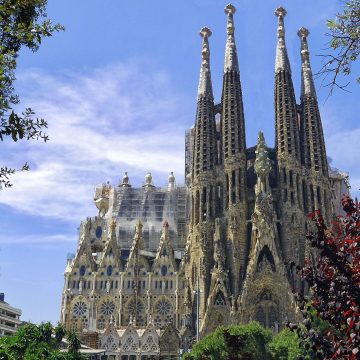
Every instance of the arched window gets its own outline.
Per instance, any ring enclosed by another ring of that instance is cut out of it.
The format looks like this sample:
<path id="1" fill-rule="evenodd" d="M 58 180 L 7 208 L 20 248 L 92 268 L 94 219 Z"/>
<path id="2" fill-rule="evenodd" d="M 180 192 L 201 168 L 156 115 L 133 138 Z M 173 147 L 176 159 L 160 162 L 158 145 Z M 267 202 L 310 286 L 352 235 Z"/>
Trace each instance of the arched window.
<path id="1" fill-rule="evenodd" d="M 265 312 L 262 306 L 260 305 L 259 305 L 256 311 L 256 321 L 257 321 L 264 327 L 266 327 L 266 317 Z"/>
<path id="2" fill-rule="evenodd" d="M 275 272 L 276 270 L 275 264 L 273 256 L 271 252 L 267 246 L 264 246 L 259 255 L 257 263 L 257 272 L 260 272 L 265 269 L 268 265 L 270 266 L 272 271 Z"/>
<path id="3" fill-rule="evenodd" d="M 216 306 L 223 307 L 221 306 L 226 306 L 226 303 L 225 298 L 222 292 L 220 290 L 216 295 L 214 302 L 214 305 Z"/>
<path id="4" fill-rule="evenodd" d="M 136 325 L 141 326 L 145 325 L 146 322 L 145 317 L 145 307 L 142 301 L 138 299 L 136 302 L 134 298 L 127 303 L 127 304 L 125 308 L 126 314 L 124 318 L 124 322 L 123 325 L 127 325 L 129 323 L 130 319 L 131 317 L 136 324 Z"/>
<path id="5" fill-rule="evenodd" d="M 155 305 L 155 318 L 154 320 L 155 326 L 162 328 L 163 327 L 167 324 L 173 321 L 173 313 L 174 313 L 172 304 L 171 303 L 167 298 L 161 298 Z"/>

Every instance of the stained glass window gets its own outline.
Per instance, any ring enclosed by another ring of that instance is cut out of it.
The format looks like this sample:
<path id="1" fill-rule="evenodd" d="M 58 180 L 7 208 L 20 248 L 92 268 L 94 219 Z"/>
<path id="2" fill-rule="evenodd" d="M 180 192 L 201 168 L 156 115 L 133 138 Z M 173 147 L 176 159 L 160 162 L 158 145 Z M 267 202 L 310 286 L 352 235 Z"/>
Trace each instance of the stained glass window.
<path id="1" fill-rule="evenodd" d="M 81 301 L 80 301 L 76 303 L 75 302 L 73 309 L 73 314 L 77 316 L 81 316 L 85 314 L 87 311 L 87 306 L 85 302 Z"/>
<path id="2" fill-rule="evenodd" d="M 169 302 L 165 300 L 162 300 L 156 304 L 156 310 L 158 314 L 163 315 L 168 315 L 171 311 L 172 306 L 171 305 Z"/>
<path id="3" fill-rule="evenodd" d="M 105 300 L 101 305 L 101 313 L 105 315 L 112 315 L 115 311 L 115 303 L 110 300 Z"/>
<path id="4" fill-rule="evenodd" d="M 167 274 L 167 266 L 165 265 L 164 264 L 161 268 L 161 274 L 164 276 L 168 275 Z"/>
<path id="5" fill-rule="evenodd" d="M 97 226 L 95 233 L 97 238 L 101 238 L 102 234 L 102 228 L 101 226 Z"/>
<path id="6" fill-rule="evenodd" d="M 86 271 L 86 267 L 83 265 L 82 265 L 79 270 L 79 272 L 80 276 L 84 276 Z"/>
<path id="7" fill-rule="evenodd" d="M 110 264 L 107 268 L 107 275 L 110 276 L 111 276 L 113 271 L 113 268 Z"/>

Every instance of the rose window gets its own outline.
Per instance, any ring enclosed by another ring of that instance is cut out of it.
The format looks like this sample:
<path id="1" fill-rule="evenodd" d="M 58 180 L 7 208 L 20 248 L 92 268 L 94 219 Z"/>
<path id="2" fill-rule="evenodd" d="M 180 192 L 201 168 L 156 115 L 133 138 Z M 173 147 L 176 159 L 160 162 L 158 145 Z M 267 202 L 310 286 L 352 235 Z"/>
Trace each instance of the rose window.
<path id="1" fill-rule="evenodd" d="M 134 301 L 130 301 L 128 305 L 127 306 L 128 317 L 127 321 L 129 321 L 131 316 L 131 318 L 135 321 L 136 321 L 136 325 L 145 325 L 144 310 L 145 309 L 144 305 L 141 301 L 137 301 L 137 303 Z"/>
<path id="2" fill-rule="evenodd" d="M 164 300 L 161 300 L 161 301 L 157 303 L 156 308 L 157 314 L 162 315 L 169 315 L 171 311 L 172 306 L 171 305 L 168 301 Z"/>
<path id="3" fill-rule="evenodd" d="M 104 301 L 101 305 L 101 313 L 104 315 L 112 315 L 115 311 L 115 305 L 112 301 L 108 300 L 106 301 Z"/>
<path id="4" fill-rule="evenodd" d="M 139 301 L 136 304 L 135 301 L 131 301 L 128 305 L 128 310 L 129 314 L 133 315 L 138 315 L 142 313 L 144 309 L 144 307 L 143 303 Z"/>
<path id="5" fill-rule="evenodd" d="M 73 308 L 73 314 L 77 316 L 81 316 L 85 314 L 87 312 L 87 308 L 88 308 L 85 302 L 81 301 L 76 303 L 75 304 Z"/>

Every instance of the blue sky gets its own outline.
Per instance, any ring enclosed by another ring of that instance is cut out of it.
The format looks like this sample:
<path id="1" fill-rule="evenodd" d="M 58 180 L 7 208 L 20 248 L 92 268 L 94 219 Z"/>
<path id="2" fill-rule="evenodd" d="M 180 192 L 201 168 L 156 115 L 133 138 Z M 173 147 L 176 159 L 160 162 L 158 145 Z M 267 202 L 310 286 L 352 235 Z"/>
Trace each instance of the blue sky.
<path id="1" fill-rule="evenodd" d="M 178 182 L 183 184 L 184 150 L 184 131 L 193 124 L 196 105 L 196 95 L 200 62 L 201 37 L 197 34 L 202 26 L 209 26 L 214 33 L 210 39 L 213 86 L 216 100 L 220 100 L 227 18 L 222 10 L 227 3 L 219 0 L 148 1 L 114 0 L 100 1 L 90 0 L 49 0 L 48 13 L 50 17 L 66 26 L 66 31 L 46 40 L 36 55 L 24 49 L 19 59 L 16 87 L 23 107 L 30 106 L 48 120 L 50 141 L 45 144 L 38 142 L 13 143 L 6 141 L 1 144 L 0 163 L 18 167 L 28 160 L 32 171 L 13 177 L 13 189 L 0 191 L 0 291 L 4 291 L 8 302 L 23 309 L 23 319 L 38 322 L 45 320 L 57 321 L 59 317 L 63 275 L 67 253 L 75 251 L 79 224 L 82 219 L 97 214 L 92 200 L 94 185 L 108 180 L 115 185 L 127 170 L 133 185 L 141 185 L 147 171 L 152 170 L 155 185 L 164 186 L 170 171 L 174 171 Z M 255 145 L 258 130 L 262 129 L 269 145 L 274 143 L 273 83 L 277 20 L 273 14 L 276 7 L 282 5 L 287 9 L 286 38 L 297 98 L 300 92 L 300 43 L 296 31 L 302 26 L 308 27 L 311 33 L 309 39 L 313 71 L 319 70 L 321 49 L 326 48 L 326 19 L 332 17 L 340 8 L 340 0 L 262 1 L 245 0 L 233 2 L 238 11 L 235 15 L 236 35 L 245 108 L 247 145 Z M 355 151 L 345 149 L 357 147 L 360 136 L 360 86 L 354 83 L 349 86 L 350 93 L 337 91 L 327 100 L 328 91 L 316 82 L 328 153 L 334 166 L 350 173 L 353 194 L 359 196 L 360 174 Z M 359 65 L 354 70 L 359 74 Z"/>

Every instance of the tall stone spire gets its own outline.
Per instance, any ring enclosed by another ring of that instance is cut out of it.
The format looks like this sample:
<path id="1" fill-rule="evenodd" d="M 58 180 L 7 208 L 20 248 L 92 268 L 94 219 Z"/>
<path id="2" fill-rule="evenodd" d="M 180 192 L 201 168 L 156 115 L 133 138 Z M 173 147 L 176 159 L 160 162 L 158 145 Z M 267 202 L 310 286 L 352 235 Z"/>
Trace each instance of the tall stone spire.
<path id="1" fill-rule="evenodd" d="M 310 64 L 310 60 L 307 39 L 309 32 L 306 28 L 302 27 L 298 32 L 301 42 L 302 75 L 301 86 L 301 127 L 302 161 L 309 169 L 319 172 L 326 176 L 328 175 L 328 167 L 322 125 L 313 78 Z"/>
<path id="2" fill-rule="evenodd" d="M 279 214 L 281 212 L 282 220 L 279 233 L 283 246 L 284 259 L 289 262 L 293 255 L 293 250 L 297 245 L 291 239 L 298 239 L 303 238 L 303 224 L 294 230 L 293 224 L 298 215 L 302 205 L 300 200 L 301 194 L 301 188 L 300 184 L 302 175 L 301 161 L 300 156 L 300 141 L 298 111 L 292 79 L 289 61 L 285 43 L 285 34 L 284 19 L 286 12 L 285 8 L 280 7 L 276 9 L 275 14 L 278 18 L 278 25 L 277 34 L 278 40 L 276 52 L 275 79 L 274 99 L 275 111 L 275 127 L 276 131 L 275 142 L 277 161 L 278 187 L 281 195 Z"/>
<path id="3" fill-rule="evenodd" d="M 308 48 L 307 37 L 309 34 L 309 30 L 304 27 L 298 30 L 298 35 L 301 40 L 301 51 L 302 69 L 301 92 L 301 99 L 307 96 L 311 96 L 316 98 L 316 93 L 310 63 L 309 49 Z"/>
<path id="4" fill-rule="evenodd" d="M 216 171 L 217 157 L 217 145 L 215 113 L 210 71 L 210 52 L 208 40 L 212 32 L 206 27 L 201 29 L 200 34 L 203 38 L 202 49 L 202 60 L 198 92 L 194 144 L 193 163 L 191 187 L 192 211 L 192 218 L 191 231 L 194 236 L 190 245 L 190 253 L 193 254 L 195 248 L 197 252 L 196 256 L 190 256 L 189 263 L 189 267 L 192 268 L 191 285 L 194 290 L 197 281 L 204 292 L 199 304 L 201 315 L 205 310 L 210 280 L 211 262 L 213 231 L 215 200 Z"/>
<path id="5" fill-rule="evenodd" d="M 234 35 L 235 28 L 234 24 L 233 15 L 236 11 L 235 7 L 231 4 L 228 4 L 223 11 L 228 15 L 227 32 L 227 37 L 225 54 L 224 71 L 232 70 L 239 71 L 238 59 Z"/>
<path id="6" fill-rule="evenodd" d="M 236 154 L 244 152 L 246 148 L 245 137 L 245 133 L 244 114 L 240 76 L 236 46 L 234 36 L 234 29 L 235 31 L 233 16 L 236 10 L 234 6 L 229 3 L 224 10 L 228 17 L 227 28 L 227 36 L 224 67 L 222 98 L 222 147 L 223 155 L 222 157 L 226 163 L 226 159 L 231 158 Z"/>
<path id="7" fill-rule="evenodd" d="M 200 34 L 203 38 L 202 51 L 202 61 L 200 71 L 200 77 L 198 91 L 198 100 L 202 96 L 209 97 L 207 98 L 213 99 L 212 83 L 211 79 L 210 62 L 210 50 L 208 38 L 213 34 L 210 29 L 206 27 L 201 29 Z"/>
<path id="8" fill-rule="evenodd" d="M 228 225 L 226 231 L 226 236 L 229 244 L 226 248 L 226 256 L 230 265 L 230 287 L 234 296 L 237 297 L 243 277 L 247 256 L 246 224 L 247 206 L 246 199 L 247 195 L 246 174 L 246 147 L 244 114 L 240 73 L 234 35 L 235 26 L 233 17 L 236 10 L 232 4 L 228 4 L 224 10 L 227 15 L 227 36 L 225 54 L 224 72 L 223 77 L 221 123 L 221 144 L 224 173 L 222 181 L 224 185 L 224 202 L 223 200 L 224 210 L 231 221 Z"/>
<path id="9" fill-rule="evenodd" d="M 196 176 L 205 171 L 213 169 L 217 159 L 216 150 L 216 128 L 214 111 L 214 107 L 212 87 L 210 67 L 210 51 L 208 39 L 211 35 L 211 30 L 206 27 L 201 29 L 200 34 L 203 38 L 202 51 L 202 61 L 200 73 L 200 77 L 198 90 L 197 111 L 196 117 L 194 157 L 193 170 L 193 176 Z"/>
<path id="10" fill-rule="evenodd" d="M 281 7 L 276 9 L 275 14 L 278 18 L 278 30 L 277 32 L 278 40 L 276 52 L 275 79 L 275 102 L 276 132 L 276 150 L 279 157 L 287 158 L 289 156 L 300 161 L 299 134 L 297 117 L 296 100 L 291 75 L 291 71 L 285 43 L 285 37 L 284 18 L 286 14 L 286 10 Z"/>
<path id="11" fill-rule="evenodd" d="M 291 74 L 291 70 L 285 42 L 285 35 L 284 18 L 288 12 L 284 8 L 280 7 L 276 9 L 275 14 L 278 18 L 278 29 L 277 33 L 278 41 L 277 45 L 276 54 L 275 71 L 276 73 L 282 70 L 288 71 Z"/>

